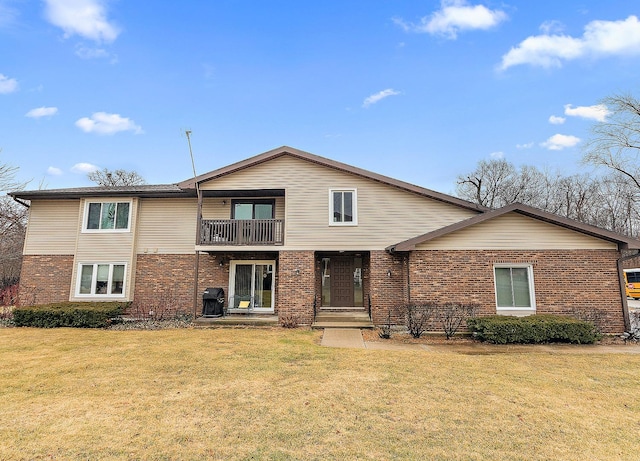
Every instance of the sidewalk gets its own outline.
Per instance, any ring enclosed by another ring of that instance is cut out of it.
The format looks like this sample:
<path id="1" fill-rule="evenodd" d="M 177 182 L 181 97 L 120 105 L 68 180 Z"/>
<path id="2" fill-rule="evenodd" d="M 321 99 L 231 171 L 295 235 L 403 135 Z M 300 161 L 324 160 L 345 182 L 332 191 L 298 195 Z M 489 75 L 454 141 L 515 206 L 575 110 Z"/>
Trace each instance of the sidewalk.
<path id="1" fill-rule="evenodd" d="M 625 354 L 640 354 L 640 344 L 633 343 L 616 345 L 582 345 L 566 344 L 522 345 L 498 345 L 476 342 L 444 344 L 408 344 L 394 341 L 393 339 L 376 341 L 364 341 L 361 330 L 357 329 L 325 328 L 323 334 L 320 346 L 342 348 L 353 348 L 377 350 L 410 351 L 425 351 L 439 353 L 456 353 L 468 355 L 480 355 L 510 353 L 560 353 L 583 354 L 606 354 L 610 353 Z"/>

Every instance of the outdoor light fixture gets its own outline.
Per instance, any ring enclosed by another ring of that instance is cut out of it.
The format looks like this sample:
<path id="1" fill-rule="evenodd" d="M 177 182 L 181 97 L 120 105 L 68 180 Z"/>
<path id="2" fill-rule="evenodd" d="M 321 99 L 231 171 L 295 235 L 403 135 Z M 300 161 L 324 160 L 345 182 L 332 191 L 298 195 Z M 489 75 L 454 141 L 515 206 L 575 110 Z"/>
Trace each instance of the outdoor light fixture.
<path id="1" fill-rule="evenodd" d="M 391 277 L 392 273 L 390 269 L 388 269 L 387 272 L 387 277 Z"/>

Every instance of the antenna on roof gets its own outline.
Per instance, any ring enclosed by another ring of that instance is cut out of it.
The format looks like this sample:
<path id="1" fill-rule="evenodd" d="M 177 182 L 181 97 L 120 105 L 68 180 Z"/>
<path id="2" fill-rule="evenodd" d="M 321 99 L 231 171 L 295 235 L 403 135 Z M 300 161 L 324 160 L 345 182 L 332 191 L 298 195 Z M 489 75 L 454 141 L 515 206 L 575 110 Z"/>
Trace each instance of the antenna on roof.
<path id="1" fill-rule="evenodd" d="M 187 138 L 188 142 L 189 150 L 191 159 L 194 178 L 197 176 L 196 172 L 194 159 L 192 149 L 190 138 L 192 131 L 190 130 L 185 130 L 185 134 Z"/>

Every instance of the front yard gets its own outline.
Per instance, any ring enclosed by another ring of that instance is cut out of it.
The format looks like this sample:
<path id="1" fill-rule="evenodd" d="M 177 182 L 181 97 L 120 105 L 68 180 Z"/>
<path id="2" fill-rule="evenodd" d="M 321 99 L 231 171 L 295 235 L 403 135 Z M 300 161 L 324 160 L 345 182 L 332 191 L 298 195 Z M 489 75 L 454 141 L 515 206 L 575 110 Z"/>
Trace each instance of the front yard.
<path id="1" fill-rule="evenodd" d="M 318 345 L 322 331 L 271 329 L 240 329 L 133 331 L 53 329 L 0 329 L 0 402 L 0 459 L 337 459 L 580 460 L 636 459 L 640 448 L 639 354 L 558 354 L 539 352 L 472 355 L 450 352 L 358 350 L 323 348 Z"/>

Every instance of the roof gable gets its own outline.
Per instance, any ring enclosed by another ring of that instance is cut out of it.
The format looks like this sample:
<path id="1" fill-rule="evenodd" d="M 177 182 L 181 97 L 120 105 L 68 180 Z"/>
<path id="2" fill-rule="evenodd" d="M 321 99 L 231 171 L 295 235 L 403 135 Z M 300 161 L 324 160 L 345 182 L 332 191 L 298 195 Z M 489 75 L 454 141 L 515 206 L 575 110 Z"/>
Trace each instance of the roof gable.
<path id="1" fill-rule="evenodd" d="M 417 245 L 473 226 L 513 212 L 584 234 L 618 244 L 618 249 L 640 249 L 640 240 L 629 237 L 570 219 L 556 215 L 519 203 L 515 203 L 495 210 L 488 211 L 484 213 L 437 230 L 420 235 L 411 239 L 400 242 L 387 248 L 388 251 L 410 251 L 415 249 Z"/>
<path id="2" fill-rule="evenodd" d="M 476 211 L 483 211 L 487 209 L 476 204 L 445 194 L 428 189 L 349 165 L 286 146 L 282 146 L 264 153 L 181 182 L 177 185 L 183 189 L 195 189 L 197 184 L 201 184 L 208 181 L 214 181 L 218 178 L 264 163 L 283 156 L 290 156 L 320 165 L 324 167 L 348 173 L 360 177 L 387 185 L 459 207 Z"/>

